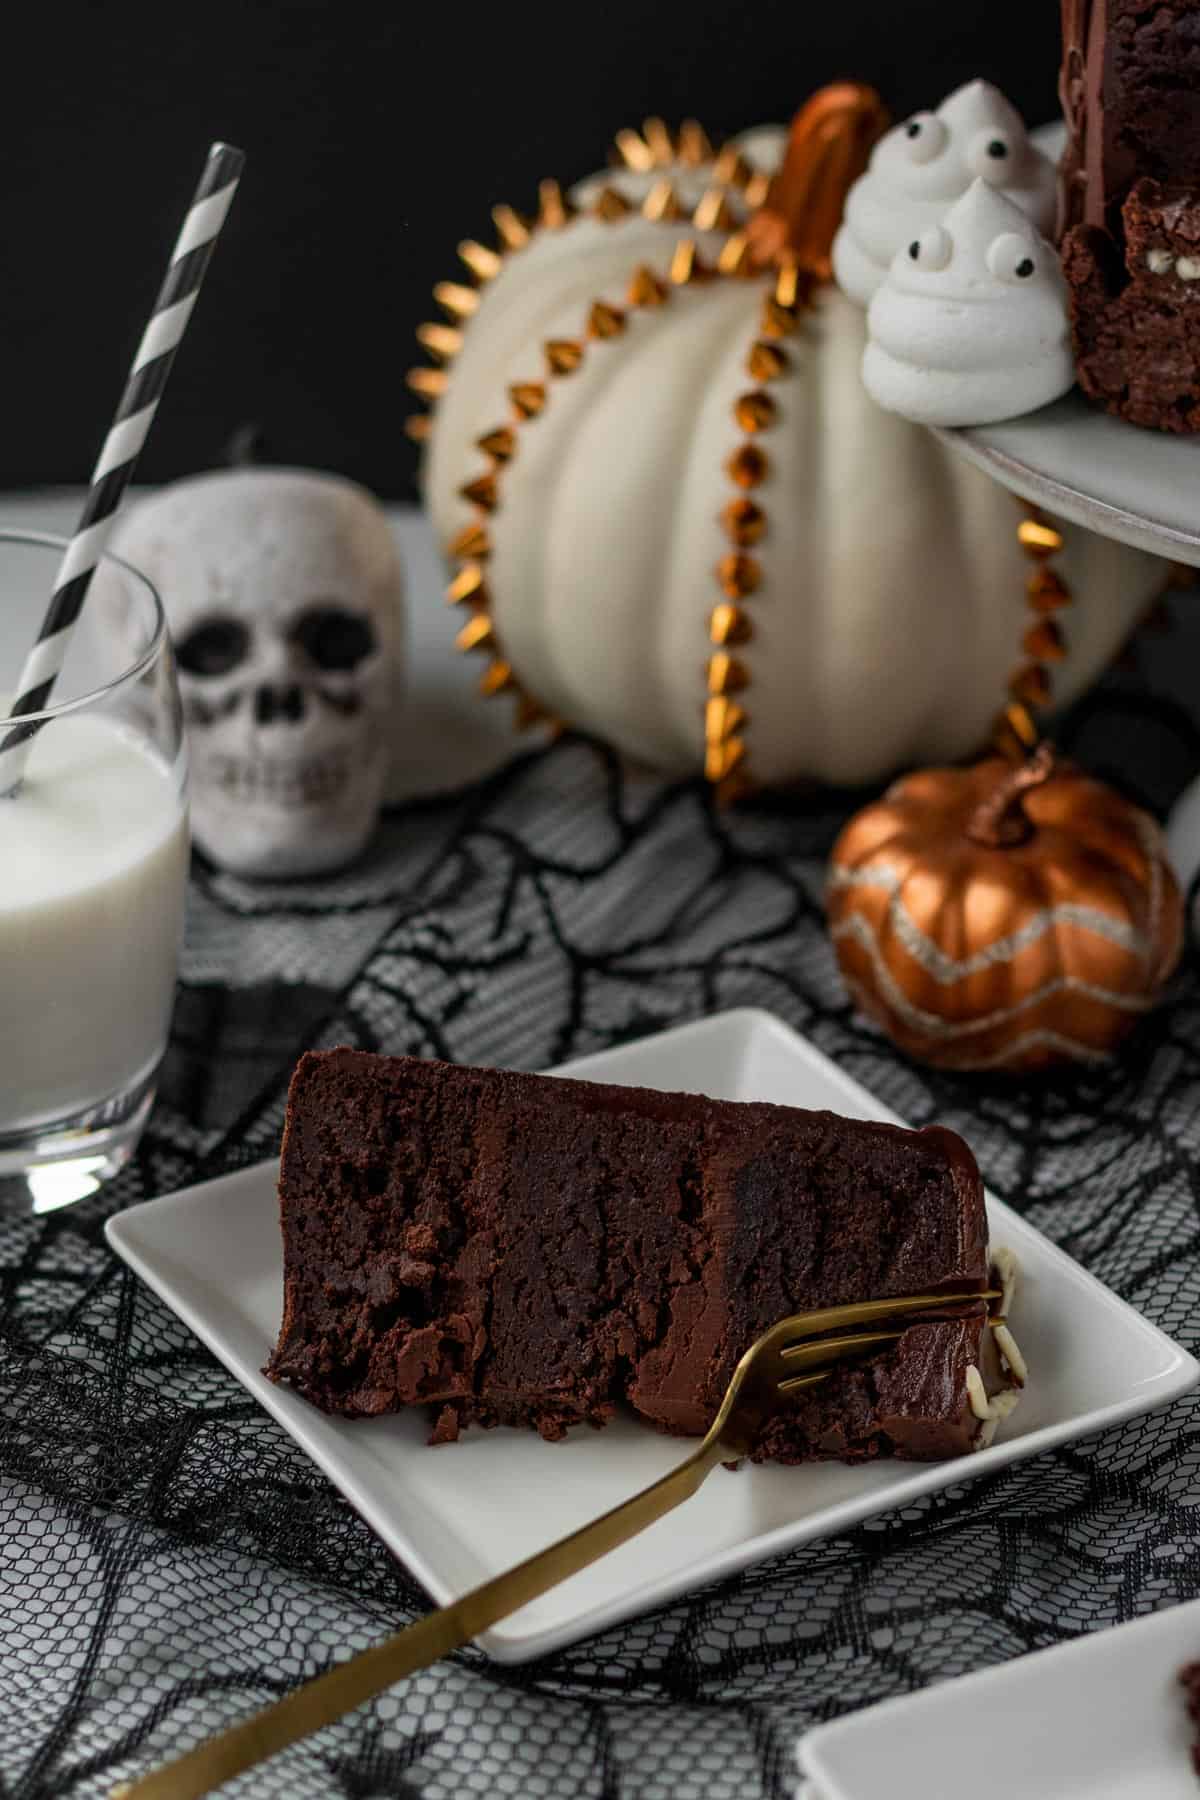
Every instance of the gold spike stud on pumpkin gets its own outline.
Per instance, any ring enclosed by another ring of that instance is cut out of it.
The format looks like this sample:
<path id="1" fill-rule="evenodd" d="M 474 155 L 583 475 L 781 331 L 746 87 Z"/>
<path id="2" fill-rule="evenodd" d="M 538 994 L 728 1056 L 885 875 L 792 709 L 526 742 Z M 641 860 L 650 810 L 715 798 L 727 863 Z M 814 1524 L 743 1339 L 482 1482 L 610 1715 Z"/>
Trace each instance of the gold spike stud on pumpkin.
<path id="1" fill-rule="evenodd" d="M 706 673 L 708 694 L 713 695 L 723 695 L 743 690 L 748 685 L 749 677 L 745 664 L 726 651 L 722 650 L 715 653 L 709 660 Z"/>
<path id="2" fill-rule="evenodd" d="M 745 159 L 735 144 L 729 144 L 724 147 L 716 158 L 713 169 L 713 175 L 716 182 L 723 185 L 729 185 L 740 188 L 745 186 L 754 173 L 752 166 Z"/>
<path id="3" fill-rule="evenodd" d="M 503 246 L 509 251 L 521 249 L 530 241 L 530 230 L 524 219 L 510 206 L 505 203 L 493 207 L 492 212 L 493 221 Z"/>
<path id="4" fill-rule="evenodd" d="M 1020 1072 L 1105 1060 L 1158 999 L 1182 952 L 1184 907 L 1156 824 L 1111 787 L 1056 759 L 1048 743 L 1016 767 L 995 756 L 970 767 L 928 769 L 900 779 L 879 802 L 855 814 L 834 846 L 827 895 L 830 931 L 844 978 L 857 1003 L 913 1058 L 942 1068 Z"/>
<path id="5" fill-rule="evenodd" d="M 501 426 L 485 433 L 477 439 L 477 447 L 496 464 L 509 462 L 515 453 L 517 440 L 515 431 L 510 426 Z"/>
<path id="6" fill-rule="evenodd" d="M 644 121 L 642 131 L 643 138 L 651 153 L 654 163 L 659 166 L 668 166 L 674 161 L 676 152 L 672 133 L 660 117 L 651 117 Z"/>
<path id="7" fill-rule="evenodd" d="M 652 150 L 639 133 L 631 128 L 627 128 L 618 132 L 616 139 L 616 148 L 621 158 L 627 167 L 638 172 L 648 172 L 654 168 L 654 155 Z"/>
<path id="8" fill-rule="evenodd" d="M 610 222 L 623 218 L 632 210 L 631 203 L 615 187 L 607 186 L 602 189 L 593 202 L 592 207 L 593 214 L 603 220 Z"/>
<path id="9" fill-rule="evenodd" d="M 466 562 L 450 583 L 446 591 L 447 604 L 455 606 L 467 604 L 474 606 L 486 605 L 487 597 L 483 570 L 479 562 Z"/>
<path id="10" fill-rule="evenodd" d="M 572 215 L 573 209 L 564 197 L 560 184 L 552 178 L 546 178 L 539 183 L 539 203 L 538 222 L 548 229 L 559 229 L 568 222 Z"/>
<path id="11" fill-rule="evenodd" d="M 495 251 L 474 240 L 464 240 L 458 247 L 458 254 L 472 273 L 481 281 L 491 280 L 499 273 L 503 265 L 503 258 Z"/>
<path id="12" fill-rule="evenodd" d="M 787 373 L 789 366 L 789 359 L 786 351 L 778 343 L 759 340 L 751 346 L 746 366 L 749 373 L 756 381 L 768 381 L 776 379 Z"/>
<path id="13" fill-rule="evenodd" d="M 625 328 L 625 316 L 622 310 L 598 299 L 590 308 L 587 326 L 589 336 L 598 339 L 606 339 L 619 335 Z"/>
<path id="14" fill-rule="evenodd" d="M 770 193 L 772 177 L 765 171 L 759 170 L 747 181 L 743 194 L 745 204 L 755 212 L 765 205 Z"/>
<path id="15" fill-rule="evenodd" d="M 514 676 L 511 666 L 501 658 L 494 658 L 478 683 L 480 695 L 487 698 L 506 691 L 514 686 Z"/>
<path id="16" fill-rule="evenodd" d="M 663 178 L 652 186 L 642 205 L 642 216 L 652 222 L 670 222 L 683 218 L 683 211 L 673 184 L 669 178 Z"/>
<path id="17" fill-rule="evenodd" d="M 738 276 L 751 273 L 749 245 L 745 233 L 735 232 L 728 238 L 718 254 L 717 267 L 720 273 L 729 276 Z"/>
<path id="18" fill-rule="evenodd" d="M 510 386 L 508 393 L 518 419 L 525 420 L 536 417 L 544 408 L 546 397 L 545 384 L 533 382 L 520 382 Z"/>
<path id="19" fill-rule="evenodd" d="M 406 382 L 410 389 L 428 399 L 438 399 L 445 391 L 448 380 L 446 371 L 418 365 L 407 373 Z"/>
<path id="20" fill-rule="evenodd" d="M 550 373 L 555 376 L 568 375 L 578 369 L 583 357 L 583 345 L 576 340 L 570 339 L 552 339 L 547 341 L 543 347 Z"/>
<path id="21" fill-rule="evenodd" d="M 767 429 L 774 423 L 777 413 L 776 403 L 769 394 L 761 390 L 753 390 L 739 396 L 734 407 L 735 420 L 742 430 L 751 434 Z"/>
<path id="22" fill-rule="evenodd" d="M 766 533 L 767 521 L 764 511 L 748 497 L 740 497 L 731 501 L 722 511 L 721 522 L 728 536 L 737 548 L 744 548 L 758 543 Z"/>
<path id="23" fill-rule="evenodd" d="M 677 242 L 673 251 L 669 269 L 669 279 L 674 285 L 685 286 L 702 279 L 707 275 L 708 271 L 699 256 L 695 241 L 690 239 L 682 239 Z"/>
<path id="24" fill-rule="evenodd" d="M 630 280 L 627 292 L 628 301 L 630 305 L 650 308 L 662 305 L 667 299 L 669 290 L 664 282 L 659 279 L 651 269 L 644 265 L 639 265 Z"/>
<path id="25" fill-rule="evenodd" d="M 489 472 L 462 485 L 459 489 L 460 496 L 487 512 L 494 510 L 497 504 L 498 493 L 495 475 Z"/>
<path id="26" fill-rule="evenodd" d="M 479 303 L 479 295 L 478 290 L 456 282 L 444 281 L 438 283 L 433 290 L 435 299 L 454 319 L 459 320 L 470 317 L 477 310 Z"/>
<path id="27" fill-rule="evenodd" d="M 477 613 L 459 631 L 456 638 L 456 647 L 462 651 L 469 651 L 491 647 L 494 642 L 494 629 L 490 617 L 485 613 Z"/>
<path id="28" fill-rule="evenodd" d="M 705 231 L 729 231 L 735 223 L 735 213 L 729 203 L 725 190 L 720 186 L 707 189 L 693 210 L 692 221 L 696 228 Z"/>
<path id="29" fill-rule="evenodd" d="M 686 119 L 681 126 L 679 133 L 679 158 L 688 167 L 698 167 L 711 160 L 713 156 L 712 144 L 702 126 L 694 119 Z"/>
<path id="30" fill-rule="evenodd" d="M 490 554 L 490 542 L 486 528 L 480 521 L 473 521 L 458 532 L 452 540 L 449 547 L 449 555 L 454 559 L 460 561 L 476 561 L 484 559 Z"/>
<path id="31" fill-rule="evenodd" d="M 460 329 L 437 322 L 430 322 L 418 326 L 416 334 L 418 341 L 428 350 L 443 359 L 448 360 L 454 357 L 461 348 L 463 339 Z"/>

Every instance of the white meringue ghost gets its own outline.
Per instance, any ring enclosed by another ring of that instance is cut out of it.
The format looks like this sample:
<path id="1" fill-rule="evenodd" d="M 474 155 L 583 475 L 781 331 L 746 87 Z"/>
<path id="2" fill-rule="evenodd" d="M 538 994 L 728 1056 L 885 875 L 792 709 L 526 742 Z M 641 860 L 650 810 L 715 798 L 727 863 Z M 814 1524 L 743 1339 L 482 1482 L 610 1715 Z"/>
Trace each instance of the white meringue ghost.
<path id="1" fill-rule="evenodd" d="M 1073 385 L 1074 373 L 1068 326 L 1067 292 L 1057 254 L 1010 199 L 977 179 L 953 207 L 897 254 L 868 311 L 862 374 L 868 392 L 882 408 L 919 423 L 948 426 L 979 425 L 1019 415 L 1058 397 Z"/>
<path id="2" fill-rule="evenodd" d="M 997 88 L 979 79 L 955 90 L 934 113 L 918 113 L 888 132 L 876 146 L 865 171 L 847 195 L 843 221 L 833 244 L 833 270 L 840 289 L 863 306 L 868 305 L 897 252 L 930 225 L 937 223 L 976 178 L 1007 194 L 1043 234 L 1052 230 L 1056 201 L 1056 168 L 1031 142 L 1021 117 Z"/>

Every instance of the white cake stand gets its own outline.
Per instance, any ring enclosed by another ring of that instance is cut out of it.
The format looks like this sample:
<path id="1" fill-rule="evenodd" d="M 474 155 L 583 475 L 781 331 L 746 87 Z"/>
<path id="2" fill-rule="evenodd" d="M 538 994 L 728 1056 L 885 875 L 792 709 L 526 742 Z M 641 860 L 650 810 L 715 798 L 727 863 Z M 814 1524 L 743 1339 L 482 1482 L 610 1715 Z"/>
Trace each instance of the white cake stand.
<path id="1" fill-rule="evenodd" d="M 1200 570 L 1200 437 L 1181 437 L 1140 429 L 1089 406 L 1077 390 L 1051 405 L 1008 422 L 984 427 L 935 431 L 942 443 L 1022 498 L 1096 533 Z M 1178 877 L 1187 890 L 1200 868 L 1200 781 L 1198 777 L 1176 802 L 1167 824 L 1168 849 Z"/>
<path id="2" fill-rule="evenodd" d="M 936 431 L 941 442 L 1021 497 L 1085 528 L 1172 560 L 1200 567 L 1200 439 L 1140 429 L 1088 405 L 1077 389 L 1063 399 L 1032 413 L 993 426 Z"/>

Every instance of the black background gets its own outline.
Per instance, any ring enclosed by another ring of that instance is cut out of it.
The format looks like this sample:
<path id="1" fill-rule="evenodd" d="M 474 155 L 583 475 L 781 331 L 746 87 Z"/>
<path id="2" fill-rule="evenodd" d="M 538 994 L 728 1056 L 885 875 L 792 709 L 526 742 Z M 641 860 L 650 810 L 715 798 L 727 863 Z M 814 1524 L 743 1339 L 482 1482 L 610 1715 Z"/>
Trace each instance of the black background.
<path id="1" fill-rule="evenodd" d="M 455 274 L 457 241 L 487 233 L 492 202 L 531 206 L 540 176 L 570 180 L 602 165 L 615 129 L 653 114 L 699 117 L 714 136 L 790 115 L 814 85 L 843 74 L 872 80 L 898 113 L 937 103 L 958 82 L 982 73 L 1002 87 L 1033 122 L 1054 114 L 1059 12 L 1055 0 L 851 0 L 734 5 L 711 0 L 565 5 L 335 5 L 326 0 L 251 0 L 236 6 L 103 7 L 77 3 L 28 15 L 20 50 L 7 50 L 3 102 L 5 225 L 0 297 L 6 427 L 0 437 L 0 488 L 85 481 L 209 141 L 223 136 L 248 151 L 247 170 L 137 478 L 155 482 L 217 462 L 236 427 L 257 424 L 271 459 L 338 469 L 393 497 L 412 493 L 416 453 L 403 434 L 416 324 L 437 314 L 428 293 L 435 280 Z"/>

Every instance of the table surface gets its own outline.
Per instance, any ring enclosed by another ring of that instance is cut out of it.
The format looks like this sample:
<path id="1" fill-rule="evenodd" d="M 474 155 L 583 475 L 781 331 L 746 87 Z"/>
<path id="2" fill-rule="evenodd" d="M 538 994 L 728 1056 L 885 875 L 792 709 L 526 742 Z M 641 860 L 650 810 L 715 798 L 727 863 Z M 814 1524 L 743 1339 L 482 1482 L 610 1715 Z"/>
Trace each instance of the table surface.
<path id="1" fill-rule="evenodd" d="M 102 1221 L 115 1208 L 260 1159 L 276 1146 L 288 1074 L 300 1049 L 334 1043 L 537 1068 L 726 1006 L 763 1005 L 795 1026 L 904 1118 L 945 1121 L 971 1139 L 990 1187 L 1191 1350 L 1200 1348 L 1200 988 L 1191 956 L 1164 1007 L 1114 1066 L 1042 1085 L 952 1078 L 909 1066 L 855 1016 L 841 989 L 819 906 L 824 858 L 853 797 L 777 798 L 718 815 L 699 783 L 659 781 L 580 738 L 531 749 L 471 693 L 474 670 L 452 653 L 436 560 L 421 522 L 396 516 L 410 578 L 415 688 L 395 803 L 362 864 L 326 880 L 256 888 L 196 862 L 173 1038 L 154 1116 L 133 1165 L 97 1199 L 41 1219 L 0 1222 L 0 1785 L 15 1800 L 96 1795 L 415 1615 L 423 1598 L 348 1506 L 187 1332 L 106 1250 Z M 1200 1401 L 1192 1397 L 1165 1413 L 887 1515 L 525 1668 L 496 1668 L 471 1650 L 425 1673 L 247 1780 L 246 1796 L 588 1796 L 590 1800 L 780 1800 L 793 1792 L 797 1735 L 813 1721 L 1200 1594 Z M 1175 635 L 1152 640 L 1060 724 L 1066 747 L 1161 811 L 1200 767 L 1195 707 L 1195 622 L 1180 597 Z M 69 528 L 72 496 L 0 499 L 0 523 Z"/>

